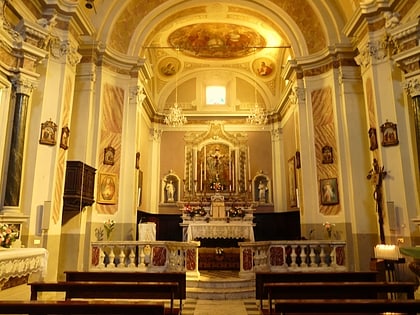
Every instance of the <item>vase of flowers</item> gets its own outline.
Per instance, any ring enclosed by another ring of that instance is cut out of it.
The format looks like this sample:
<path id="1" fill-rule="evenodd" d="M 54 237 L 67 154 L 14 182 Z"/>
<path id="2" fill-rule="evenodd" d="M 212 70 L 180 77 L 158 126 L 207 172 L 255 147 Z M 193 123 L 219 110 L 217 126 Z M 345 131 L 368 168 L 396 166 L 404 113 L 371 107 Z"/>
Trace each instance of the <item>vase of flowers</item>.
<path id="1" fill-rule="evenodd" d="M 19 229 L 14 224 L 0 223 L 0 243 L 1 247 L 8 248 L 10 248 L 14 242 L 18 239 L 19 235 Z"/>
<path id="2" fill-rule="evenodd" d="M 106 233 L 107 239 L 108 240 L 110 240 L 111 236 L 112 233 L 115 227 L 116 222 L 114 220 L 110 219 L 109 219 L 104 222 L 104 228 Z"/>

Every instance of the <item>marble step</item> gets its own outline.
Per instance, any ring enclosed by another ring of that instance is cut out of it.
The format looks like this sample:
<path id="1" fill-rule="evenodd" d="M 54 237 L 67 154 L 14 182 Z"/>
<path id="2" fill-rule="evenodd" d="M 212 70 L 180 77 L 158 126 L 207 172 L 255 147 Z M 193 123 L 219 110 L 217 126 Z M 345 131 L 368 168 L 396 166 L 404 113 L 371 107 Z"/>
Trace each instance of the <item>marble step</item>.
<path id="1" fill-rule="evenodd" d="M 238 272 L 232 271 L 203 271 L 198 279 L 187 280 L 187 298 L 196 299 L 218 300 L 233 299 L 242 299 L 255 298 L 255 279 L 243 279 L 238 276 Z"/>
<path id="2" fill-rule="evenodd" d="M 246 299 L 255 298 L 255 287 L 249 287 L 227 288 L 221 288 L 223 287 L 215 288 L 191 288 L 187 287 L 187 293 L 186 291 L 187 298 L 193 299 L 212 300 L 227 300 Z"/>

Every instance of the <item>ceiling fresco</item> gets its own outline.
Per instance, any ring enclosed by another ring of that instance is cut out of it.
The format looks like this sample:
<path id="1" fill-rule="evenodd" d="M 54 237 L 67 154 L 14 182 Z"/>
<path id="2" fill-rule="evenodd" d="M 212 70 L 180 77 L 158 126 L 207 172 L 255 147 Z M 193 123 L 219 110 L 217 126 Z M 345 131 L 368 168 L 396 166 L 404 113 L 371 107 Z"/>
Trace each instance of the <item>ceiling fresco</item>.
<path id="1" fill-rule="evenodd" d="M 168 40 L 169 45 L 175 48 L 179 48 L 181 52 L 187 55 L 199 58 L 239 58 L 250 55 L 255 53 L 255 47 L 262 48 L 266 46 L 266 40 L 254 30 L 245 26 L 226 23 L 199 23 L 182 27 L 176 30 L 169 35 Z"/>

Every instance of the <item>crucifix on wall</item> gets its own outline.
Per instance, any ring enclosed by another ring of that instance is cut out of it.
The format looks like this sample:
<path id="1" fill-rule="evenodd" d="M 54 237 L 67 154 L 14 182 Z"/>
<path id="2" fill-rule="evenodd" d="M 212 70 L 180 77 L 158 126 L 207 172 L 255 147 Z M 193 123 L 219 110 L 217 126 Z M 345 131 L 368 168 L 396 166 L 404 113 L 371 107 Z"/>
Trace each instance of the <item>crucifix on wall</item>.
<path id="1" fill-rule="evenodd" d="M 381 244 L 385 244 L 385 237 L 383 223 L 384 225 L 383 214 L 382 188 L 382 183 L 384 178 L 386 177 L 387 173 L 384 169 L 384 166 L 380 167 L 378 162 L 376 158 L 373 159 L 373 168 L 368 172 L 367 179 L 371 181 L 374 186 L 374 192 L 373 196 L 376 202 L 376 207 L 378 215 L 378 219 L 380 236 Z"/>

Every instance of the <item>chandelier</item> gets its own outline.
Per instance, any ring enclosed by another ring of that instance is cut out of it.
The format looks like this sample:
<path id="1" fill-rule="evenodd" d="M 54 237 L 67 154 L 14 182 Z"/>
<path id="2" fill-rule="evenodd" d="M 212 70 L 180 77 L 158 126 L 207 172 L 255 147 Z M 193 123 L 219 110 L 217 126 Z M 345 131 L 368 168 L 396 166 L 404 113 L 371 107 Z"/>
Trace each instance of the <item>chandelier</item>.
<path id="1" fill-rule="evenodd" d="M 257 100 L 257 87 L 256 72 L 253 68 L 253 66 L 251 66 L 252 74 L 253 72 L 254 88 L 254 96 L 255 106 L 252 108 L 250 113 L 247 119 L 247 123 L 257 125 L 263 125 L 267 124 L 268 120 L 267 115 L 264 109 L 258 105 Z M 254 58 L 253 65 L 255 62 L 255 55 L 256 51 L 254 48 Z"/>
<path id="2" fill-rule="evenodd" d="M 169 114 L 165 117 L 164 122 L 166 124 L 171 126 L 178 127 L 183 125 L 187 123 L 187 118 L 183 115 L 182 110 L 179 106 L 178 108 L 178 104 L 176 101 L 173 106 L 169 108 Z"/>
<path id="3" fill-rule="evenodd" d="M 256 103 L 254 107 L 251 110 L 251 112 L 247 119 L 247 122 L 250 124 L 259 125 L 263 125 L 267 124 L 268 121 L 267 114 L 263 108 L 261 107 Z"/>
<path id="4" fill-rule="evenodd" d="M 164 123 L 171 126 L 176 127 L 182 126 L 187 123 L 187 119 L 183 114 L 182 110 L 178 105 L 178 74 L 180 67 L 176 67 L 175 72 L 175 102 L 173 106 L 169 108 L 169 113 L 164 119 Z M 177 58 L 179 49 L 175 49 L 177 50 Z"/>

